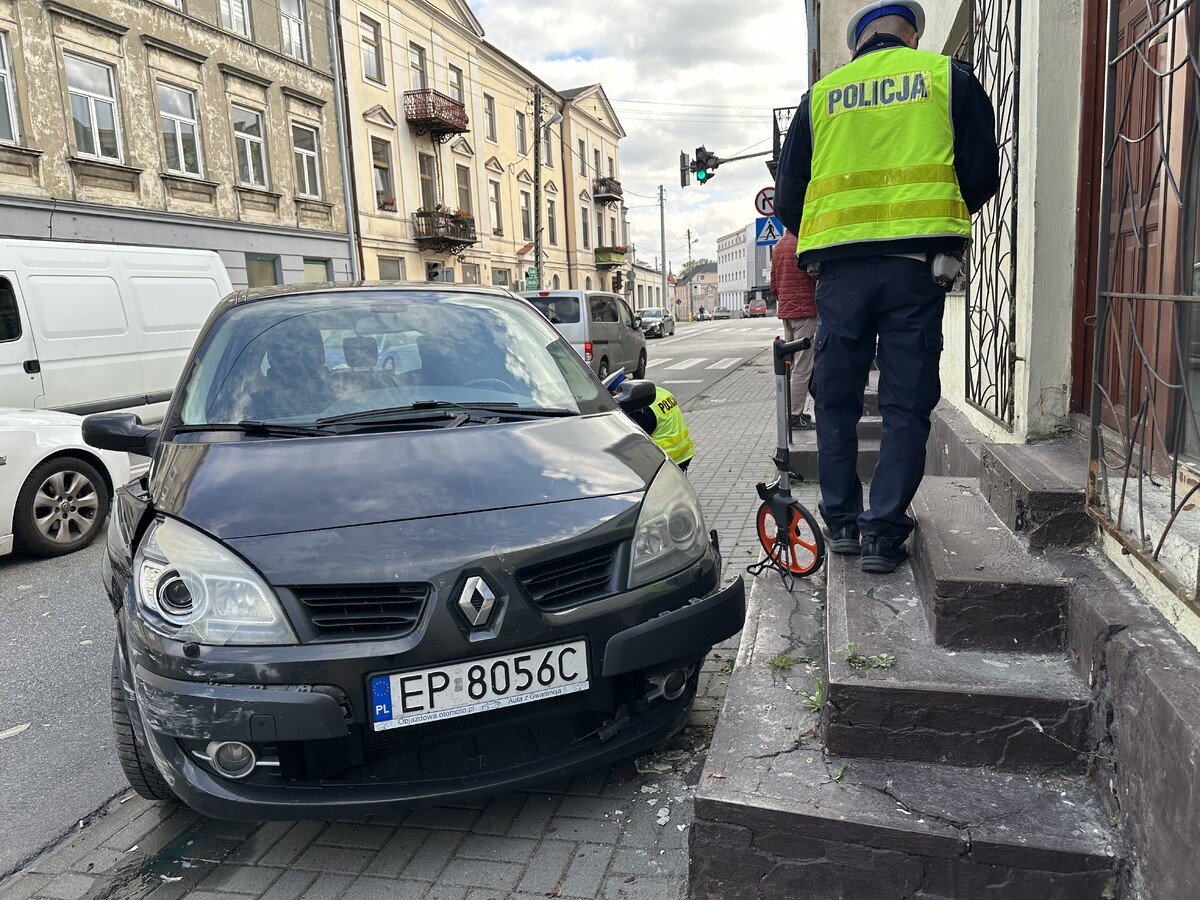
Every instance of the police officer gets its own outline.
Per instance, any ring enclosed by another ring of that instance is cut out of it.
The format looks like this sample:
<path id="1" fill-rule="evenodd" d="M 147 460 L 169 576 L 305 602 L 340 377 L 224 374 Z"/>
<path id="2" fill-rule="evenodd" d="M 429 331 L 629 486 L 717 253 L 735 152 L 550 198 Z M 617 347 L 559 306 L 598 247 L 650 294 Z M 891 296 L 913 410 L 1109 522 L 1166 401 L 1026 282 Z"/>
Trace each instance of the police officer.
<path id="1" fill-rule="evenodd" d="M 648 408 L 627 413 L 682 470 L 686 472 L 691 460 L 696 456 L 695 446 L 678 402 L 672 393 L 661 387 L 657 387 L 655 400 Z M 626 377 L 623 368 L 604 381 L 610 392 L 615 394 Z"/>
<path id="2" fill-rule="evenodd" d="M 798 235 L 798 262 L 818 277 L 816 300 L 819 316 L 812 384 L 820 455 L 821 508 L 833 552 L 860 555 L 864 572 L 892 572 L 906 556 L 904 544 L 914 525 L 906 512 L 923 476 L 931 411 L 940 398 L 939 365 L 945 292 L 958 273 L 971 231 L 970 217 L 997 192 L 999 179 L 994 113 L 989 98 L 968 68 L 939 54 L 916 49 L 925 24 L 923 8 L 914 0 L 869 3 L 850 18 L 847 37 L 853 61 L 820 80 L 803 99 L 780 155 L 775 205 L 784 226 Z M 880 458 L 872 479 L 869 508 L 864 511 L 862 486 L 857 474 L 857 428 L 869 371 L 877 353 L 883 433 Z"/>

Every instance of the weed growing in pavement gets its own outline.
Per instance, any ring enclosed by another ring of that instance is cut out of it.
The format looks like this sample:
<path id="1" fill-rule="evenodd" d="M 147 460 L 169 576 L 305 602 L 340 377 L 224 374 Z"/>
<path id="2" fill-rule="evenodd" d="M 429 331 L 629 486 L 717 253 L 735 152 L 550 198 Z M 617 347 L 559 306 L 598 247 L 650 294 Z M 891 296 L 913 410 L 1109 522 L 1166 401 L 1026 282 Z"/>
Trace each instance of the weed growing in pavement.
<path id="1" fill-rule="evenodd" d="M 769 661 L 769 665 L 774 671 L 779 672 L 789 669 L 796 664 L 796 660 L 787 653 L 779 653 Z"/>
<path id="2" fill-rule="evenodd" d="M 806 693 L 802 695 L 802 704 L 803 708 L 811 712 L 820 712 L 823 705 L 824 682 L 822 678 L 819 674 L 814 677 L 814 690 L 810 693 Z"/>
<path id="3" fill-rule="evenodd" d="M 858 673 L 871 669 L 888 669 L 894 665 L 896 659 L 893 655 L 885 653 L 869 656 L 862 655 L 858 651 L 857 644 L 851 643 L 838 651 L 844 653 L 844 659 L 849 666 Z"/>

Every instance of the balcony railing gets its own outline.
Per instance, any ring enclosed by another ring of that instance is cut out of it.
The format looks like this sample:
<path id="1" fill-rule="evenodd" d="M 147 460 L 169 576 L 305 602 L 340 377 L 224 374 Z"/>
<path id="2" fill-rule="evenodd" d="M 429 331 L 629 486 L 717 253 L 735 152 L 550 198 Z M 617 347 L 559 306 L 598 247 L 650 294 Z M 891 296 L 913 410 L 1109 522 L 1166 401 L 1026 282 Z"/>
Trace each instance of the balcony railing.
<path id="1" fill-rule="evenodd" d="M 431 89 L 423 89 L 405 92 L 405 117 L 411 128 L 417 134 L 431 134 L 439 140 L 446 140 L 456 134 L 466 133 L 469 129 L 469 121 L 464 104 L 438 91 Z"/>
<path id="2" fill-rule="evenodd" d="M 598 247 L 595 252 L 595 264 L 597 268 L 604 269 L 614 268 L 623 265 L 626 261 L 627 248 L 621 247 Z"/>
<path id="3" fill-rule="evenodd" d="M 601 177 L 594 180 L 592 195 L 595 202 L 603 204 L 607 204 L 620 202 L 623 197 L 623 190 L 620 182 L 614 178 L 608 177 Z"/>
<path id="4" fill-rule="evenodd" d="M 444 211 L 419 211 L 413 214 L 414 238 L 421 248 L 435 252 L 450 252 L 476 243 L 478 239 L 474 217 L 469 215 L 461 215 Z"/>

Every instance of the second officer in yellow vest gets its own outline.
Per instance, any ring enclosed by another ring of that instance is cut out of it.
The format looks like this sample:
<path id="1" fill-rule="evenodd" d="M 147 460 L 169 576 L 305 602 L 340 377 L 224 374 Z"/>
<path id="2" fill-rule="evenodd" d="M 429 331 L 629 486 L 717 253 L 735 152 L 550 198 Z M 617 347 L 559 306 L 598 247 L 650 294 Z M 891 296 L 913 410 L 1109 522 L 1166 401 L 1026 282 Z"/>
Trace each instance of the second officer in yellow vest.
<path id="1" fill-rule="evenodd" d="M 891 573 L 906 556 L 904 545 L 914 526 L 906 511 L 923 476 L 931 412 L 940 397 L 939 364 L 945 291 L 971 235 L 971 216 L 995 194 L 999 181 L 994 115 L 990 100 L 968 68 L 939 54 L 916 49 L 924 27 L 924 12 L 916 0 L 882 1 L 864 6 L 850 19 L 847 38 L 853 61 L 821 79 L 803 99 L 780 155 L 774 206 L 786 229 L 798 235 L 798 263 L 817 276 L 818 326 L 811 386 L 819 448 L 821 507 L 833 552 L 861 555 L 864 572 Z M 858 473 L 857 427 L 870 368 L 877 356 L 883 436 L 866 509 Z"/>

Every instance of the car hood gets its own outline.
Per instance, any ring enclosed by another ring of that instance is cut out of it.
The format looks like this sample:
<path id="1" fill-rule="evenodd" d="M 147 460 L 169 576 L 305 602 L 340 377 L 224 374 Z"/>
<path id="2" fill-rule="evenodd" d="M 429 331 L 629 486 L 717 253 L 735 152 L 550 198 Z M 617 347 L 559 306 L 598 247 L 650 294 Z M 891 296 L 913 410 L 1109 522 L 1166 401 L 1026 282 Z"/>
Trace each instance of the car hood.
<path id="1" fill-rule="evenodd" d="M 0 408 L 0 428 L 73 427 L 78 430 L 83 420 L 82 416 L 51 410 L 20 408 Z"/>
<path id="2" fill-rule="evenodd" d="M 644 491 L 664 460 L 662 452 L 624 415 L 616 412 L 581 417 L 424 431 L 308 438 L 181 440 L 166 443 L 151 471 L 151 499 L 157 510 L 182 519 L 224 540 L 458 515 Z"/>

